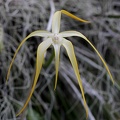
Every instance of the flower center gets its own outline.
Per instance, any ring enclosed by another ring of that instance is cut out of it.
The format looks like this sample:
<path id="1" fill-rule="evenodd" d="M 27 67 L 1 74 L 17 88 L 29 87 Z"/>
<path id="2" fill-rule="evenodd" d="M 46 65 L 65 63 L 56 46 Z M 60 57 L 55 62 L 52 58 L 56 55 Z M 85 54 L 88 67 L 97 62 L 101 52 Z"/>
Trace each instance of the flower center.
<path id="1" fill-rule="evenodd" d="M 58 34 L 54 34 L 52 38 L 53 43 L 55 44 L 59 44 L 60 42 L 60 40 Z"/>

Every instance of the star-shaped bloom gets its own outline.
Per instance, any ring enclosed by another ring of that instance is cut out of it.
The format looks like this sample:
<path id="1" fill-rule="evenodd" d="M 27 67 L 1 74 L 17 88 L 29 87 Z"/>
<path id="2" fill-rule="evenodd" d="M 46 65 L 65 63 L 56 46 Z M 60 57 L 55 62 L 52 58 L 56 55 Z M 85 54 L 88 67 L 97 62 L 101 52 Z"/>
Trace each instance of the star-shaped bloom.
<path id="1" fill-rule="evenodd" d="M 80 77 L 78 66 L 74 50 L 72 43 L 68 40 L 65 38 L 68 37 L 75 36 L 83 38 L 83 39 L 89 43 L 92 48 L 93 48 L 100 58 L 104 65 L 108 73 L 109 74 L 112 81 L 114 84 L 114 81 L 109 69 L 107 65 L 104 60 L 100 54 L 94 46 L 84 35 L 79 32 L 75 31 L 69 31 L 59 32 L 60 30 L 61 12 L 62 13 L 72 18 L 82 22 L 88 23 L 90 22 L 77 17 L 70 13 L 64 10 L 60 10 L 62 11 L 58 11 L 54 14 L 52 22 L 52 32 L 44 31 L 45 30 L 40 30 L 33 32 L 29 35 L 21 42 L 16 51 L 12 60 L 8 71 L 7 78 L 8 79 L 12 65 L 17 54 L 19 50 L 26 40 L 30 38 L 31 37 L 36 36 L 45 37 L 45 40 L 41 43 L 40 44 L 37 49 L 36 67 L 36 73 L 35 71 L 34 81 L 29 95 L 24 105 L 17 115 L 17 116 L 21 114 L 24 110 L 28 104 L 29 101 L 33 93 L 39 76 L 42 66 L 44 58 L 44 55 L 47 49 L 52 45 L 53 45 L 55 53 L 55 66 L 56 72 L 55 81 L 55 85 L 54 89 L 56 89 L 59 66 L 59 62 L 60 48 L 62 46 L 66 49 L 67 53 L 72 65 L 77 79 L 81 90 L 82 97 L 84 102 L 84 106 L 86 111 L 86 115 L 88 116 L 88 110 L 84 94 L 83 86 L 82 85 L 82 81 Z"/>

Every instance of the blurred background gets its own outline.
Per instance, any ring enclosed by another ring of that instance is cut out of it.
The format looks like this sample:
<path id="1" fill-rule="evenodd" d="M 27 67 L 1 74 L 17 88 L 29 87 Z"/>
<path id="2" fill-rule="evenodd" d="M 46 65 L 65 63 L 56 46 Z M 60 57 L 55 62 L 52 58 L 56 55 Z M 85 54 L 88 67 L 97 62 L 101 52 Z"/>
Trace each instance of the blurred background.
<path id="1" fill-rule="evenodd" d="M 36 30 L 46 30 L 51 31 L 51 22 L 52 16 L 55 11 L 59 10 L 64 9 L 68 11 L 81 18 L 91 21 L 91 23 L 87 24 L 81 23 L 70 18 L 62 14 L 61 27 L 61 31 L 70 30 L 76 30 L 84 34 L 93 44 L 101 54 L 107 63 L 113 76 L 115 80 L 115 84 L 113 85 L 107 72 L 98 56 L 88 43 L 86 43 L 83 39 L 76 37 L 70 37 L 69 40 L 73 43 L 79 67 L 83 85 L 86 99 L 88 105 L 89 111 L 89 115 L 88 120 L 120 120 L 120 0 L 0 0 L 0 120 L 86 120 L 86 115 L 85 110 L 83 106 L 83 102 L 80 89 L 72 67 L 65 50 L 61 47 L 60 63 L 59 74 L 57 88 L 54 92 L 55 66 L 53 55 L 53 51 L 52 47 L 48 49 L 47 53 L 45 57 L 45 62 L 41 71 L 37 85 L 33 95 L 25 111 L 20 116 L 16 118 L 16 114 L 24 104 L 27 97 L 32 84 L 35 71 L 36 55 L 36 51 L 38 46 L 43 39 L 39 37 L 33 37 L 28 40 L 21 48 L 14 62 L 10 75 L 9 80 L 7 85 L 5 84 L 7 71 L 11 60 L 17 48 L 20 43 L 27 35 Z"/>

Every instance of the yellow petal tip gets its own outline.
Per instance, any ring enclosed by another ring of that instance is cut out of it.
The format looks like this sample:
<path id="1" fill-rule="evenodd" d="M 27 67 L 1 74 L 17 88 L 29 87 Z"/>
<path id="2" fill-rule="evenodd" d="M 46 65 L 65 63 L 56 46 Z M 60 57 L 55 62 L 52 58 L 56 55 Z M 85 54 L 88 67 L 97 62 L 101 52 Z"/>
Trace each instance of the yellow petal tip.
<path id="1" fill-rule="evenodd" d="M 87 23 L 91 23 L 91 22 L 80 18 L 65 10 L 61 10 L 61 14 L 62 13 L 72 18 L 81 22 Z"/>

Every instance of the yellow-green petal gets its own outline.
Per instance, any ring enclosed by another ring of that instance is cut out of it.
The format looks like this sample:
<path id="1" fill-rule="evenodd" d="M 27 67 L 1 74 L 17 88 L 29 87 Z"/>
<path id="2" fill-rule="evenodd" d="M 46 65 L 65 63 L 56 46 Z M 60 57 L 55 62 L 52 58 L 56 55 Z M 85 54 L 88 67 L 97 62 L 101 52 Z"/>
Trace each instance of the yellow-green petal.
<path id="1" fill-rule="evenodd" d="M 36 70 L 34 78 L 33 84 L 28 97 L 24 105 L 21 109 L 16 116 L 20 115 L 24 110 L 27 106 L 29 101 L 30 101 L 32 95 L 34 91 L 38 78 L 42 67 L 44 56 L 44 54 L 46 50 L 51 44 L 52 43 L 51 38 L 48 39 L 43 41 L 38 47 L 37 51 L 36 66 Z"/>
<path id="2" fill-rule="evenodd" d="M 55 34 L 59 33 L 60 29 L 60 25 L 61 17 L 61 13 L 62 12 L 58 11 L 54 14 L 52 22 L 52 33 L 56 33 Z"/>
<path id="3" fill-rule="evenodd" d="M 55 80 L 55 84 L 54 91 L 56 89 L 58 76 L 59 63 L 59 59 L 60 55 L 59 57 L 60 49 L 60 45 L 56 44 L 52 45 L 54 46 L 55 56 L 55 65 L 56 73 Z"/>
<path id="4" fill-rule="evenodd" d="M 114 85 L 114 80 L 110 71 L 109 68 L 104 60 L 98 51 L 92 43 L 81 33 L 76 31 L 64 31 L 66 32 L 62 32 L 58 35 L 61 37 L 70 37 L 75 36 L 83 38 L 83 39 L 89 43 L 92 48 L 93 48 L 100 58 L 104 65 Z"/>
<path id="5" fill-rule="evenodd" d="M 11 68 L 15 58 L 19 50 L 26 40 L 30 38 L 30 37 L 37 36 L 44 37 L 51 36 L 53 34 L 47 31 L 41 30 L 37 30 L 39 31 L 35 31 L 30 34 L 24 39 L 22 41 L 15 52 L 15 53 L 10 64 L 7 75 L 7 80 L 8 80 Z"/>
<path id="6" fill-rule="evenodd" d="M 62 13 L 72 18 L 81 22 L 88 23 L 90 23 L 90 21 L 85 20 L 78 17 L 65 10 L 61 10 L 61 14 Z"/>
<path id="7" fill-rule="evenodd" d="M 76 76 L 81 90 L 82 96 L 83 97 L 84 105 L 86 111 L 86 115 L 88 118 L 88 109 L 85 98 L 84 93 L 83 86 L 82 85 L 82 81 L 80 77 L 78 66 L 77 61 L 75 55 L 73 46 L 71 42 L 63 38 L 64 40 L 63 39 L 63 44 L 62 44 L 65 48 L 66 50 L 72 65 Z"/>

